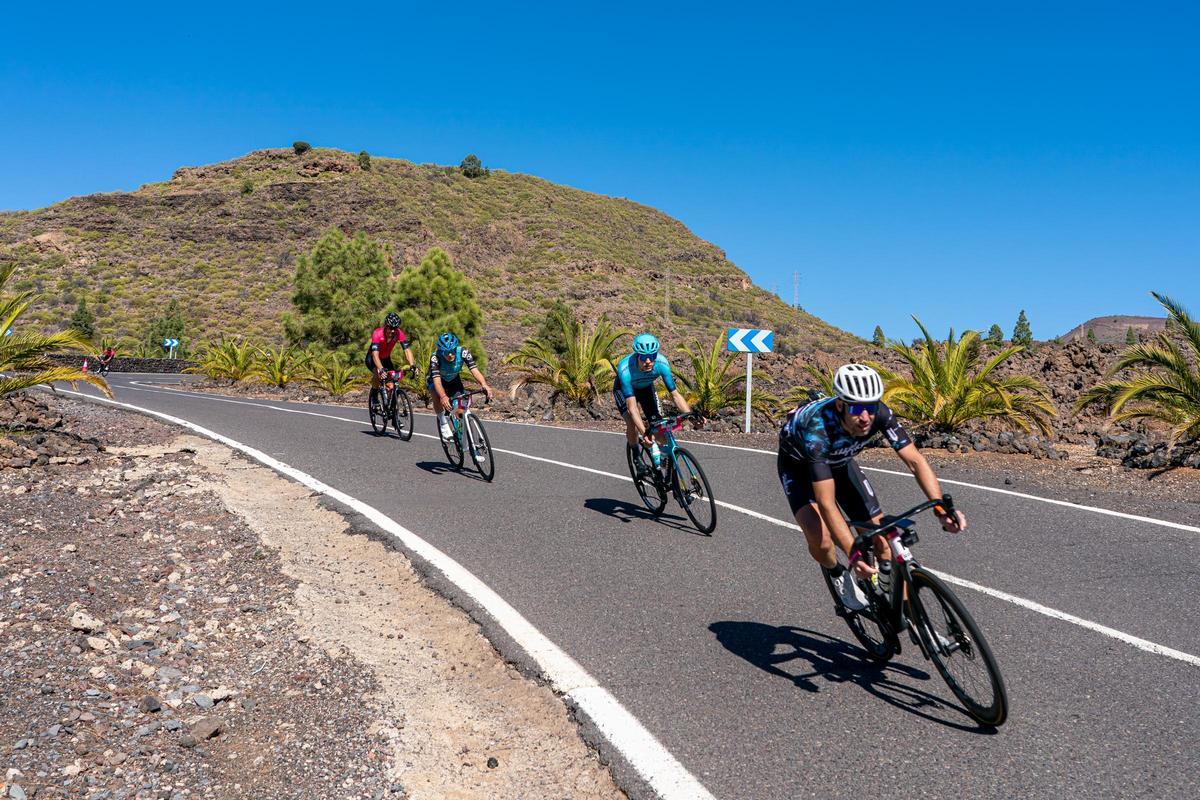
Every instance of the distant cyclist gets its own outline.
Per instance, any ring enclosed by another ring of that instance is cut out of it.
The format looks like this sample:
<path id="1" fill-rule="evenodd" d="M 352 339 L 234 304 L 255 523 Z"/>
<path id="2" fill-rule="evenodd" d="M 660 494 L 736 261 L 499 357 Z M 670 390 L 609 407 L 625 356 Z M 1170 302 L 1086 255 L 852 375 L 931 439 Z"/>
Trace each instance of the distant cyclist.
<path id="1" fill-rule="evenodd" d="M 777 465 L 779 478 L 792 511 L 807 540 L 809 552 L 830 574 L 846 608 L 859 611 L 867 607 L 866 598 L 850 574 L 837 561 L 834 544 L 849 554 L 855 539 L 841 511 L 854 521 L 870 519 L 878 524 L 883 514 L 873 488 L 854 459 L 880 431 L 914 476 L 923 493 L 932 500 L 943 496 L 941 487 L 931 467 L 915 446 L 894 412 L 881 401 L 884 390 L 882 379 L 873 368 L 860 364 L 846 364 L 836 371 L 833 384 L 836 397 L 816 399 L 790 412 L 780 432 Z M 966 529 L 966 517 L 958 510 L 952 517 L 934 509 L 945 531 L 954 532 Z M 878 571 L 859 560 L 853 567 L 863 577 Z M 881 564 L 892 556 L 886 547 L 877 547 L 876 554 Z"/>
<path id="2" fill-rule="evenodd" d="M 668 361 L 661 353 L 658 339 L 647 332 L 636 336 L 631 347 L 633 352 L 621 359 L 617 364 L 613 390 L 614 402 L 618 411 L 625 420 L 627 443 L 635 449 L 641 440 L 647 447 L 652 446 L 648 432 L 647 420 L 662 417 L 662 411 L 654 381 L 661 378 L 676 407 L 684 414 L 691 412 L 690 406 L 678 389 Z M 660 443 L 666 441 L 660 437 Z"/>
<path id="3" fill-rule="evenodd" d="M 115 351 L 112 346 L 108 346 L 103 352 L 99 361 L 99 371 L 101 375 L 106 375 L 115 357 Z"/>
<path id="4" fill-rule="evenodd" d="M 454 395 L 465 391 L 461 378 L 461 370 L 465 366 L 480 385 L 486 394 L 487 400 L 491 400 L 493 393 L 483 374 L 478 368 L 474 357 L 469 350 L 461 345 L 456 335 L 447 331 L 439 336 L 435 350 L 431 356 L 426 384 L 427 388 L 434 397 L 438 422 L 443 438 L 449 439 L 454 435 L 445 413 L 452 410 L 451 399 Z"/>
<path id="5" fill-rule="evenodd" d="M 377 328 L 373 331 L 366 355 L 365 363 L 371 374 L 371 395 L 373 399 L 380 388 L 382 378 L 385 372 L 396 369 L 391 357 L 396 344 L 401 347 L 409 368 L 417 375 L 414 362 L 405 333 L 400 328 L 401 321 L 398 313 L 390 312 L 385 317 L 383 327 Z"/>

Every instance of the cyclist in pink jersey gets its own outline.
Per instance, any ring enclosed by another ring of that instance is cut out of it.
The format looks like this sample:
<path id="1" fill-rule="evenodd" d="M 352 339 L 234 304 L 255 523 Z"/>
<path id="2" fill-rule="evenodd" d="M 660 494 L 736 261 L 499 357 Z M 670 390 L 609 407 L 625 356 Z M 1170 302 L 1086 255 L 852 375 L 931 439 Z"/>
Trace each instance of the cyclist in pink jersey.
<path id="1" fill-rule="evenodd" d="M 372 375 L 371 394 L 373 398 L 380 386 L 381 379 L 386 371 L 395 369 L 391 356 L 396 345 L 400 346 L 404 354 L 408 367 L 415 375 L 417 371 L 405 333 L 400 328 L 400 317 L 394 312 L 389 312 L 385 318 L 383 327 L 377 328 L 373 331 L 365 362 Z"/>

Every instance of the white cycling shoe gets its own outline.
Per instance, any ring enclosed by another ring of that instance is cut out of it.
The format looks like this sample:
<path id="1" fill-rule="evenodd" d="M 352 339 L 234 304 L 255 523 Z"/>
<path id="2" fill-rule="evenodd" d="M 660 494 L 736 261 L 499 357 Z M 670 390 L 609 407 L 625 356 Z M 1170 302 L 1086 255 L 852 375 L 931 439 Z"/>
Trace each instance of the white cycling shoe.
<path id="1" fill-rule="evenodd" d="M 869 607 L 867 598 L 855 581 L 851 570 L 847 569 L 840 576 L 831 578 L 835 589 L 838 593 L 842 603 L 849 611 L 862 611 Z"/>

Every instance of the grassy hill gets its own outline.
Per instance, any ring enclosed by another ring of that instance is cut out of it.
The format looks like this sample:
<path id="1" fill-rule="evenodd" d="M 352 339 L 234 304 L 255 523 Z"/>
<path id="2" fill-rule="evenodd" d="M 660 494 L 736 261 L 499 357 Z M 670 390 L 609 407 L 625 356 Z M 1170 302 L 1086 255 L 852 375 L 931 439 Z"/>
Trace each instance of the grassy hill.
<path id="1" fill-rule="evenodd" d="M 349 152 L 317 148 L 299 156 L 289 149 L 273 149 L 214 165 L 178 169 L 170 181 L 145 185 L 134 192 L 79 196 L 40 210 L 0 214 L 0 258 L 18 260 L 21 286 L 38 288 L 48 295 L 30 319 L 47 328 L 63 327 L 81 295 L 97 315 L 97 334 L 137 338 L 170 298 L 178 298 L 190 316 L 193 342 L 238 333 L 267 342 L 282 341 L 281 315 L 289 309 L 295 258 L 333 225 L 349 233 L 361 231 L 391 247 L 394 273 L 416 264 L 429 248 L 440 245 L 475 283 L 485 315 L 489 351 L 504 353 L 538 326 L 544 302 L 561 297 L 589 319 L 607 310 L 618 325 L 633 329 L 651 327 L 676 342 L 695 334 L 709 340 L 726 326 L 772 327 L 783 353 L 830 351 L 856 346 L 856 338 L 788 305 L 756 286 L 717 247 L 694 236 L 680 221 L 635 202 L 583 192 L 526 175 L 494 171 L 488 176 L 469 180 L 457 169 L 376 157 L 366 171 Z"/>
<path id="2" fill-rule="evenodd" d="M 1065 334 L 1060 338 L 1065 342 L 1086 340 L 1089 329 L 1093 332 L 1098 343 L 1125 344 L 1129 327 L 1133 329 L 1136 334 L 1144 338 L 1154 336 L 1165 329 L 1166 317 L 1118 315 L 1112 316 L 1097 317 L 1081 324 Z"/>

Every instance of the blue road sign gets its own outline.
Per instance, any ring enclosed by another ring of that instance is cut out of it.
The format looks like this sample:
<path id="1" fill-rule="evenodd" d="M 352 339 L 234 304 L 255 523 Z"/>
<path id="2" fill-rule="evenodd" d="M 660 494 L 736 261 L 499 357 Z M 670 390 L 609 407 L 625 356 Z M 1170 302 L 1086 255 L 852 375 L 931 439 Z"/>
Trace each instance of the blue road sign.
<path id="1" fill-rule="evenodd" d="M 171 348 L 178 347 L 180 343 L 180 340 L 172 338 L 165 338 L 163 341 L 163 346 L 167 348 Z"/>
<path id="2" fill-rule="evenodd" d="M 731 352 L 764 353 L 773 352 L 773 331 L 750 329 L 728 329 L 727 336 L 727 349 Z"/>

